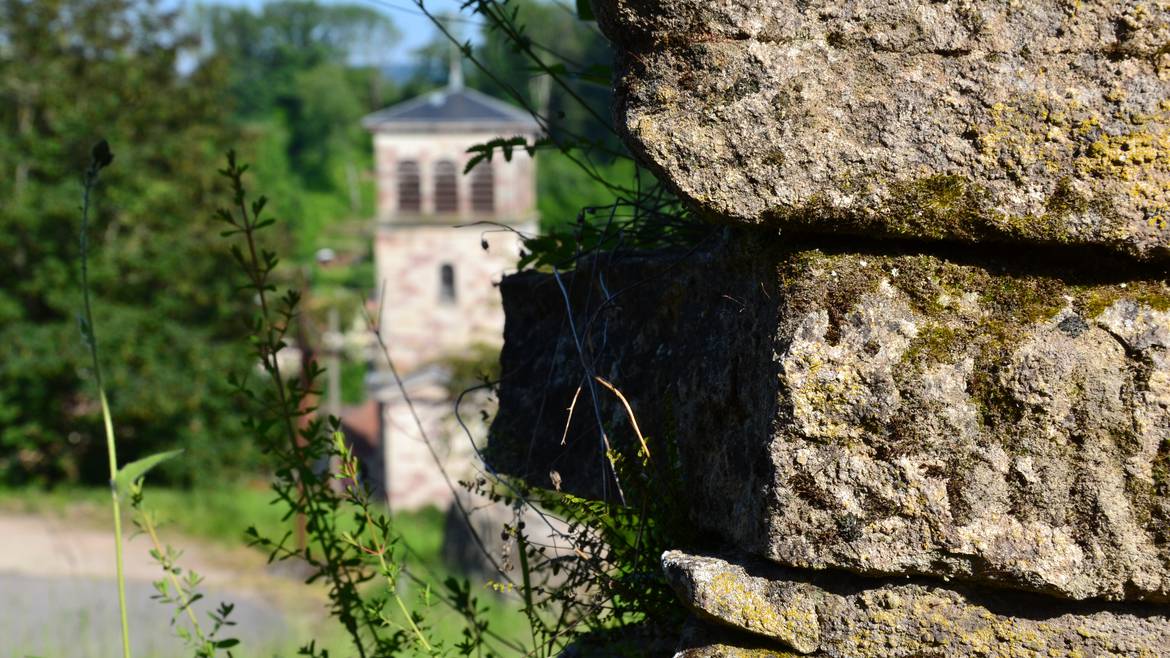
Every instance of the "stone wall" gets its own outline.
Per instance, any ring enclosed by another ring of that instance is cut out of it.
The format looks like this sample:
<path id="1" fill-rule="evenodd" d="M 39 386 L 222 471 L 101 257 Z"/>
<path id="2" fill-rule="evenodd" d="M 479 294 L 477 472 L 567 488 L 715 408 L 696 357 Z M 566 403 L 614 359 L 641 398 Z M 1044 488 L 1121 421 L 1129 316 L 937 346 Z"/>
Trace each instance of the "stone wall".
<path id="1" fill-rule="evenodd" d="M 709 539 L 663 555 L 664 576 L 696 619 L 679 637 L 677 653 L 687 656 L 1170 656 L 1170 230 L 1165 227 L 1169 189 L 1170 3 L 956 0 L 950 2 L 745 0 L 605 0 L 594 3 L 604 28 L 622 50 L 617 113 L 631 148 L 705 217 L 730 227 L 692 250 L 599 255 L 558 280 L 535 271 L 506 278 L 502 285 L 507 319 L 499 413 L 492 428 L 488 458 L 499 471 L 586 496 L 617 500 L 619 487 L 604 458 L 605 437 L 620 450 L 635 440 L 621 402 L 588 386 L 597 375 L 617 385 L 629 399 L 643 432 L 677 452 L 691 520 Z M 565 413 L 580 388 L 576 414 Z"/>

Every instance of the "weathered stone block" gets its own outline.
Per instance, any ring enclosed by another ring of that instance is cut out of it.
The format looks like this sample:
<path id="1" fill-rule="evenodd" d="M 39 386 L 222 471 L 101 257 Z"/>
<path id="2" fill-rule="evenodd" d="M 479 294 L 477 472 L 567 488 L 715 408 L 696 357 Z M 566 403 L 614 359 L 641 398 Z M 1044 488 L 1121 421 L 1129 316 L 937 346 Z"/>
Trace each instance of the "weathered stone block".
<path id="1" fill-rule="evenodd" d="M 792 651 L 773 641 L 736 631 L 725 625 L 700 622 L 692 618 L 684 626 L 678 638 L 672 658 L 797 658 L 803 655 Z"/>
<path id="2" fill-rule="evenodd" d="M 1038 596 L 992 592 L 920 581 L 859 579 L 838 573 L 814 573 L 670 551 L 663 556 L 663 566 L 669 581 L 682 600 L 705 619 L 774 641 L 772 652 L 757 644 L 747 649 L 737 648 L 738 641 L 714 637 L 710 642 L 685 643 L 678 655 L 686 658 L 785 655 L 784 650 L 835 658 L 914 656 L 1161 656 L 1170 646 L 1170 617 L 1150 606 L 1072 603 Z"/>
<path id="3" fill-rule="evenodd" d="M 631 148 L 684 196 L 715 221 L 770 224 L 799 230 L 923 238 L 1101 245 L 1149 259 L 1170 255 L 1170 3 L 1132 0 L 954 0 L 947 2 L 797 0 L 594 0 L 604 28 L 623 51 L 615 112 Z"/>
<path id="4" fill-rule="evenodd" d="M 598 431 L 599 419 L 617 448 L 634 443 L 625 409 L 615 397 L 588 382 L 594 374 L 614 383 L 629 399 L 658 468 L 675 453 L 694 522 L 731 546 L 793 567 L 842 569 L 869 575 L 924 575 L 974 580 L 1071 598 L 1170 601 L 1170 297 L 1165 272 L 1096 253 L 1036 253 L 940 246 L 932 256 L 885 244 L 882 252 L 807 242 L 783 245 L 739 234 L 716 249 L 596 260 L 561 278 L 570 306 L 552 275 L 529 272 L 507 278 L 502 285 L 507 316 L 500 412 L 492 428 L 488 459 L 500 471 L 586 495 L 615 498 Z"/>

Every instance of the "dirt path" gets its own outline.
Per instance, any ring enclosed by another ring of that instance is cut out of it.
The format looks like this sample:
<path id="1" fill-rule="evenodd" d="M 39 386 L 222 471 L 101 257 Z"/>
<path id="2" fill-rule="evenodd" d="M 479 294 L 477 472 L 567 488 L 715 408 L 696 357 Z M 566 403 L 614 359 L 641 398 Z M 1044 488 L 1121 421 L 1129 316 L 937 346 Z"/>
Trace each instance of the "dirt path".
<path id="1" fill-rule="evenodd" d="M 112 534 L 69 516 L 15 514 L 0 511 L 0 658 L 34 656 L 45 658 L 104 658 L 120 654 Z M 180 563 L 206 577 L 201 589 L 207 598 L 195 607 L 202 613 L 228 599 L 237 605 L 231 617 L 238 622 L 233 634 L 245 642 L 245 649 L 236 656 L 271 655 L 273 650 L 291 648 L 306 611 L 319 607 L 318 597 L 294 580 L 273 575 L 266 569 L 263 557 L 249 550 L 224 548 L 183 539 L 170 541 L 184 550 Z M 150 539 L 140 534 L 126 540 L 125 563 L 136 658 L 169 658 L 187 655 L 170 624 L 171 610 L 150 598 L 155 592 L 151 582 L 160 578 L 161 570 L 149 555 Z"/>
<path id="2" fill-rule="evenodd" d="M 112 532 L 95 529 L 70 518 L 46 515 L 42 516 L 7 514 L 0 511 L 0 572 L 59 577 L 111 577 L 114 570 L 114 543 Z M 148 538 L 130 528 L 125 546 L 125 568 L 127 579 L 149 581 L 157 579 L 161 573 L 159 566 L 148 554 L 151 546 Z M 223 556 L 216 560 L 203 546 L 191 545 L 184 549 L 182 564 L 204 575 L 209 585 L 233 582 L 239 576 L 238 569 L 225 568 Z"/>

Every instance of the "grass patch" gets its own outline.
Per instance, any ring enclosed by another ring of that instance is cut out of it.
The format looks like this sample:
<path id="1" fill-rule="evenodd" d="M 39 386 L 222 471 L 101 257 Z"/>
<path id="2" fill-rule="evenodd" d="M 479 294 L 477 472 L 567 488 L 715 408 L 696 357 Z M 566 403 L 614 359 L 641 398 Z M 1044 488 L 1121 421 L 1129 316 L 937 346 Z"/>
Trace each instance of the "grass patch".
<path id="1" fill-rule="evenodd" d="M 273 493 L 261 483 L 187 490 L 147 487 L 145 507 L 157 514 L 162 525 L 187 537 L 218 545 L 237 546 L 244 544 L 246 528 L 254 525 L 262 535 L 278 538 L 294 526 L 292 520 L 284 518 L 288 511 L 287 506 L 274 499 Z M 74 488 L 62 487 L 49 490 L 30 488 L 0 489 L 0 511 L 28 514 L 41 514 L 83 520 L 104 512 L 110 495 L 105 488 Z M 416 511 L 395 513 L 393 522 L 416 557 L 432 569 L 443 570 L 441 551 L 443 536 L 444 512 L 432 507 Z M 94 526 L 104 529 L 104 523 L 95 518 Z"/>

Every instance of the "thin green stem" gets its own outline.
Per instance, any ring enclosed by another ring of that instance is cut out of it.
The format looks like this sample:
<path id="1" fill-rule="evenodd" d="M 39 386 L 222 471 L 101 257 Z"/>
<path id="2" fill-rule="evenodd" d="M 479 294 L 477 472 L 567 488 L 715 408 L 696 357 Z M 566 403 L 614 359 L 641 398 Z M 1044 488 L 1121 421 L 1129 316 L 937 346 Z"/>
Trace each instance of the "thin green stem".
<path id="1" fill-rule="evenodd" d="M 95 381 L 98 392 L 105 433 L 109 466 L 109 476 L 114 527 L 116 574 L 120 619 L 123 658 L 131 658 L 128 616 L 126 601 L 120 502 L 115 480 L 118 472 L 115 434 L 100 367 L 97 342 L 92 312 L 88 270 L 88 219 L 91 193 L 97 182 L 99 172 L 104 165 L 96 157 L 87 172 L 84 181 L 81 236 L 80 241 L 82 285 L 84 308 L 83 334 L 89 347 Z"/>
<path id="2" fill-rule="evenodd" d="M 395 589 L 393 597 L 415 636 L 429 654 L 434 652 L 432 647 L 426 639 L 425 636 L 414 621 L 403 600 Z"/>
<path id="3" fill-rule="evenodd" d="M 116 573 L 121 630 L 124 658 L 131 658 L 125 582 L 120 504 L 118 492 L 113 482 L 117 472 L 116 446 L 111 417 L 105 392 L 99 385 L 99 393 L 105 427 L 110 465 L 111 483 L 111 501 L 114 526 Z"/>

